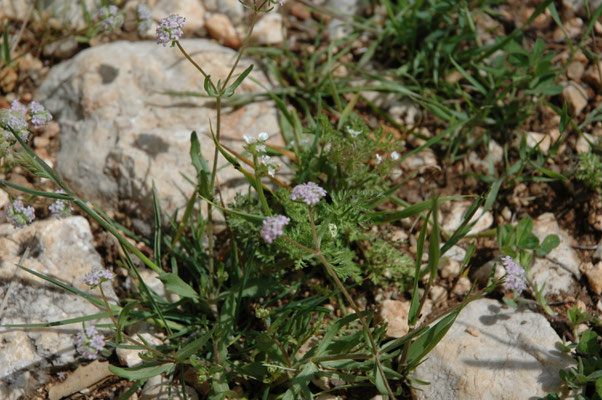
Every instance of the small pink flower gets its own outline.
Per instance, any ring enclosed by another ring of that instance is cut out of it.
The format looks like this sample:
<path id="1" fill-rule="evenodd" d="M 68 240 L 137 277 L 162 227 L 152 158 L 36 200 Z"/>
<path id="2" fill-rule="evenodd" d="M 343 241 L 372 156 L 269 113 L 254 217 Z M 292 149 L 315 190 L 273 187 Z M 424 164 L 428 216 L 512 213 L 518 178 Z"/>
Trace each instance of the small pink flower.
<path id="1" fill-rule="evenodd" d="M 299 200 L 303 201 L 308 205 L 312 205 L 318 203 L 322 197 L 323 197 L 327 194 L 326 190 L 316 184 L 312 182 L 309 182 L 304 184 L 298 185 L 292 190 L 291 194 L 290 199 L 295 200 Z"/>
<path id="2" fill-rule="evenodd" d="M 165 46 L 170 43 L 172 47 L 176 44 L 174 43 L 179 40 L 183 34 L 183 30 L 182 29 L 186 21 L 184 17 L 178 15 L 172 14 L 171 15 L 161 20 L 156 30 L 157 37 L 156 42 Z"/>
<path id="3" fill-rule="evenodd" d="M 507 273 L 505 281 L 505 285 L 506 289 L 511 290 L 516 290 L 518 294 L 522 293 L 527 287 L 525 283 L 526 275 L 524 269 L 515 263 L 511 257 L 507 256 L 502 258 L 503 264 Z"/>
<path id="4" fill-rule="evenodd" d="M 289 218 L 281 215 L 277 215 L 268 217 L 264 220 L 262 229 L 261 229 L 260 233 L 262 237 L 266 242 L 270 244 L 278 237 L 284 234 L 284 227 L 290 222 Z"/>
<path id="5" fill-rule="evenodd" d="M 100 334 L 95 326 L 88 326 L 83 330 L 77 333 L 75 341 L 76 347 L 79 353 L 83 356 L 88 359 L 96 359 L 98 353 L 104 349 L 105 345 L 105 340 L 104 336 Z"/>
<path id="6" fill-rule="evenodd" d="M 116 275 L 110 270 L 99 267 L 95 267 L 92 271 L 85 275 L 82 279 L 84 283 L 92 288 L 94 288 L 106 281 L 112 280 Z"/>

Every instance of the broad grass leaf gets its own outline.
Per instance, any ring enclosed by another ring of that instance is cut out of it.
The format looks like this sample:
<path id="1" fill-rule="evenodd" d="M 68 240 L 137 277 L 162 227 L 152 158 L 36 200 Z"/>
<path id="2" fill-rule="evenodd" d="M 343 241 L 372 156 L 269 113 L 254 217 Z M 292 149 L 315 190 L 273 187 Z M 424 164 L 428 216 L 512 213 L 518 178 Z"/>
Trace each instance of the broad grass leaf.
<path id="1" fill-rule="evenodd" d="M 122 368 L 111 365 L 109 368 L 114 374 L 120 377 L 129 379 L 130 380 L 137 380 L 146 379 L 165 373 L 170 374 L 175 368 L 176 364 L 170 363 L 163 364 L 155 363 L 147 363 L 136 367 L 130 368 Z"/>

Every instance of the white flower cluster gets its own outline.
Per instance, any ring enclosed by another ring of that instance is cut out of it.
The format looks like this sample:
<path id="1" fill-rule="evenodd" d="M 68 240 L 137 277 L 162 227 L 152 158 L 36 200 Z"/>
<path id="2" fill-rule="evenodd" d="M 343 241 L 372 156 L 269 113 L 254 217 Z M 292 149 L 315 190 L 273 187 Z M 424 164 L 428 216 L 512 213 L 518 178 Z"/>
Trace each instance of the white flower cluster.
<path id="1" fill-rule="evenodd" d="M 266 132 L 261 132 L 255 137 L 244 134 L 243 138 L 247 144 L 247 149 L 252 153 L 258 155 L 262 165 L 266 168 L 269 175 L 273 177 L 275 176 L 276 171 L 280 168 L 280 164 L 273 158 L 266 154 L 265 154 L 267 150 L 265 144 L 269 137 L 269 134 Z"/>

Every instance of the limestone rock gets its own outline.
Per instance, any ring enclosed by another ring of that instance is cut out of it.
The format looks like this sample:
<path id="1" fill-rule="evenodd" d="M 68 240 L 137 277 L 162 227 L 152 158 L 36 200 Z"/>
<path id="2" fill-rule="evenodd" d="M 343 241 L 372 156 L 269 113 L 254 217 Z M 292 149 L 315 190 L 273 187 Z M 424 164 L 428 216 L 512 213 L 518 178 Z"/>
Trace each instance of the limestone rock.
<path id="1" fill-rule="evenodd" d="M 82 217 L 78 216 L 60 220 L 51 219 L 34 223 L 27 227 L 17 230 L 10 225 L 0 225 L 0 293 L 7 298 L 7 306 L 0 318 L 0 324 L 41 323 L 74 318 L 97 313 L 102 311 L 88 302 L 29 273 L 16 269 L 24 250 L 30 245 L 30 255 L 21 262 L 26 267 L 54 278 L 79 290 L 98 295 L 98 289 L 90 289 L 82 283 L 82 277 L 94 267 L 102 267 L 101 259 L 94 249 L 89 223 Z M 0 399 L 17 399 L 26 387 L 30 389 L 46 381 L 50 375 L 47 369 L 50 365 L 64 365 L 74 361 L 76 357 L 74 345 L 75 333 L 82 328 L 80 324 L 24 330 L 0 328 L 0 377 Z M 102 285 L 109 298 L 114 302 L 116 297 L 109 281 Z"/>
<path id="2" fill-rule="evenodd" d="M 139 356 L 140 353 L 144 352 L 144 350 L 135 349 L 117 348 L 116 350 L 116 354 L 121 365 L 127 366 L 129 368 L 135 367 L 143 362 L 143 361 Z M 161 341 L 150 333 L 145 332 L 139 334 L 149 345 L 154 346 L 160 345 Z M 137 335 L 132 335 L 131 338 L 136 341 L 141 342 Z M 125 342 L 126 345 L 133 345 L 129 342 Z"/>
<path id="3" fill-rule="evenodd" d="M 410 301 L 388 300 L 383 300 L 378 308 L 378 312 L 375 317 L 375 321 L 378 322 L 382 321 L 387 323 L 386 335 L 393 338 L 401 337 L 409 331 L 408 318 L 410 307 Z M 427 298 L 421 311 L 421 318 L 429 314 L 431 311 L 433 303 Z"/>
<path id="4" fill-rule="evenodd" d="M 184 395 L 182 392 L 181 384 L 177 383 L 170 383 L 168 378 L 167 378 L 162 375 L 158 375 L 148 379 L 140 395 L 139 400 L 184 400 Z M 186 385 L 186 393 L 188 400 L 197 400 L 199 399 L 198 395 L 194 389 Z"/>
<path id="5" fill-rule="evenodd" d="M 408 320 L 408 316 L 410 308 L 410 302 L 406 301 L 390 300 L 384 300 L 379 307 L 378 315 L 376 317 L 377 320 L 384 321 L 388 324 L 386 332 L 387 336 L 396 338 L 401 337 L 407 333 L 409 329 Z"/>
<path id="6" fill-rule="evenodd" d="M 561 382 L 557 371 L 569 367 L 573 362 L 572 358 L 555 349 L 555 343 L 561 341 L 544 316 L 527 310 L 516 310 L 504 307 L 498 301 L 490 299 L 479 299 L 469 304 L 460 314 L 458 318 L 444 338 L 415 370 L 414 377 L 420 380 L 430 382 L 429 386 L 420 386 L 413 393 L 417 400 L 495 399 L 520 400 L 542 396 L 557 389 Z"/>
<path id="7" fill-rule="evenodd" d="M 444 214 L 442 228 L 446 231 L 450 233 L 454 232 L 461 224 L 463 219 L 472 202 L 460 200 L 461 201 L 455 201 L 451 203 L 451 209 Z M 468 234 L 476 234 L 489 228 L 493 223 L 493 216 L 489 211 L 484 213 L 482 207 L 480 207 L 473 216 L 470 222 L 477 222 L 471 229 Z"/>
<path id="8" fill-rule="evenodd" d="M 562 92 L 562 97 L 567 103 L 569 109 L 575 116 L 579 115 L 588 104 L 589 96 L 586 90 L 580 85 L 576 83 L 570 82 L 564 88 Z"/>
<path id="9" fill-rule="evenodd" d="M 130 217 L 140 233 L 150 234 L 150 221 L 152 214 L 152 181 L 156 184 L 161 207 L 171 216 L 176 209 L 183 208 L 193 188 L 183 175 L 194 179 L 196 173 L 189 159 L 190 135 L 193 130 L 197 131 L 203 157 L 212 163 L 214 146 L 209 129 L 210 125 L 215 129 L 215 110 L 213 101 L 207 98 L 170 96 L 166 91 L 203 93 L 203 78 L 176 48 L 163 47 L 149 42 L 116 42 L 84 50 L 73 58 L 52 68 L 37 95 L 61 126 L 61 149 L 57 159 L 57 171 L 67 180 L 75 191 L 110 211 L 131 204 Z M 271 134 L 268 143 L 281 145 L 275 107 L 271 102 L 258 101 L 235 110 L 225 109 L 222 118 L 221 142 L 241 152 L 244 142 L 241 136 L 245 133 L 255 135 L 263 130 Z M 235 55 L 233 51 L 206 40 L 181 40 L 184 49 L 215 79 L 224 79 Z M 237 191 L 247 187 L 245 178 L 229 165 L 218 172 L 217 177 L 225 203 L 230 202 Z M 255 93 L 262 90 L 248 79 L 238 88 L 237 93 Z M 249 59 L 242 59 L 233 79 L 251 64 Z M 269 87 L 265 77 L 256 69 L 250 75 Z M 227 162 L 220 156 L 217 167 L 224 166 Z"/>
<path id="10" fill-rule="evenodd" d="M 206 28 L 211 37 L 218 41 L 220 43 L 231 48 L 238 49 L 242 44 L 242 43 L 232 23 L 227 15 L 223 14 L 213 14 L 207 18 L 206 24 Z"/>
<path id="11" fill-rule="evenodd" d="M 204 0 L 204 5 L 208 11 L 226 14 L 229 18 L 237 23 L 241 21 L 244 16 L 244 12 L 245 10 L 242 4 L 237 0 Z"/>
<path id="12" fill-rule="evenodd" d="M 282 31 L 282 14 L 271 12 L 262 17 L 256 24 L 252 34 L 252 37 L 261 45 L 277 45 L 282 43 L 284 39 Z"/>
<path id="13" fill-rule="evenodd" d="M 589 285 L 592 291 L 599 296 L 602 294 L 602 261 L 600 261 L 594 265 L 592 263 L 588 263 L 583 267 L 583 271 L 588 280 Z"/>
<path id="14" fill-rule="evenodd" d="M 158 21 L 172 14 L 176 14 L 186 18 L 186 22 L 183 28 L 184 33 L 192 33 L 198 31 L 204 27 L 205 10 L 202 4 L 201 0 L 180 0 L 176 1 L 170 0 L 159 0 L 155 6 L 151 6 L 151 15 L 154 20 Z"/>
<path id="15" fill-rule="evenodd" d="M 361 0 L 329 0 L 326 5 L 326 8 L 336 10 L 337 13 L 346 17 L 352 18 L 358 11 L 362 2 Z M 327 31 L 331 40 L 334 41 L 342 39 L 350 35 L 353 31 L 352 26 L 346 21 L 334 18 L 327 24 Z"/>
<path id="16" fill-rule="evenodd" d="M 585 68 L 584 64 L 578 61 L 573 61 L 567 66 L 567 70 L 566 72 L 569 79 L 577 81 L 581 80 L 582 77 L 584 73 Z"/>
<path id="17" fill-rule="evenodd" d="M 577 254 L 571 246 L 573 239 L 563 230 L 559 226 L 553 214 L 549 213 L 545 213 L 534 220 L 533 233 L 539 238 L 540 242 L 549 234 L 555 234 L 559 236 L 561 243 L 544 258 L 536 257 L 531 270 L 532 279 L 540 288 L 544 283 L 546 284 L 544 293 L 559 293 L 563 291 L 568 293 L 572 293 L 579 289 L 579 285 L 578 281 L 581 276 L 579 266 L 581 262 Z"/>
<path id="18" fill-rule="evenodd" d="M 601 78 L 602 68 L 602 61 L 599 61 L 598 66 L 594 65 L 590 66 L 585 72 L 583 76 L 583 80 L 593 87 L 593 88 L 598 90 L 602 90 L 602 82 Z"/>

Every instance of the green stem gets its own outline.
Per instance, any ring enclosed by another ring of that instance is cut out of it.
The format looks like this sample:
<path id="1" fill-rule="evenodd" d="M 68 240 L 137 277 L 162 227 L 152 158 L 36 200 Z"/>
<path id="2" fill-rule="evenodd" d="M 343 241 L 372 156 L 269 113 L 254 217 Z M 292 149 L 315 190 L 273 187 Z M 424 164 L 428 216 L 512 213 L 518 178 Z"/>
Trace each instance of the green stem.
<path id="1" fill-rule="evenodd" d="M 331 264 L 326 259 L 321 252 L 316 230 L 314 219 L 311 211 L 311 207 L 308 206 L 308 208 L 314 241 L 315 249 L 313 252 L 319 259 L 343 295 L 356 313 L 364 331 L 368 337 L 376 366 L 383 380 L 389 396 L 391 400 L 395 400 L 396 398 L 389 384 L 383 367 L 380 360 L 380 353 L 370 329 L 359 308 L 339 278 Z"/>
<path id="2" fill-rule="evenodd" d="M 272 213 L 267 202 L 261 181 L 261 172 L 258 173 L 258 159 L 257 154 L 254 150 L 253 153 L 254 170 L 255 176 L 255 184 L 258 195 L 263 208 L 266 215 L 271 216 Z"/>

